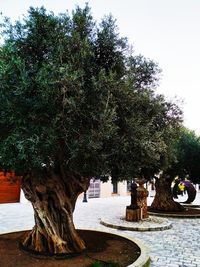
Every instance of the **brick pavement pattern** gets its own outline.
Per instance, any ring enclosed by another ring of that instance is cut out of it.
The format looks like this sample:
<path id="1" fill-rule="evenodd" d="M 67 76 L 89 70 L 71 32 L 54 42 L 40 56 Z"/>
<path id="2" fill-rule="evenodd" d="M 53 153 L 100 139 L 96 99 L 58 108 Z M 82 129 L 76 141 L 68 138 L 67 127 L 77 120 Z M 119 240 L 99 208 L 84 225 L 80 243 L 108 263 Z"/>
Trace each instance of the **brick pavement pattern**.
<path id="1" fill-rule="evenodd" d="M 156 267 L 200 267 L 200 219 L 167 219 L 172 222 L 173 226 L 171 229 L 163 231 L 147 232 L 140 232 L 124 231 L 108 228 L 100 224 L 100 218 L 109 214 L 125 214 L 125 209 L 128 204 L 129 206 L 130 197 L 111 197 L 113 198 L 89 199 L 87 203 L 83 203 L 81 199 L 78 199 L 74 215 L 74 221 L 77 228 L 96 228 L 103 229 L 106 231 L 114 233 L 122 233 L 127 236 L 139 238 L 150 248 L 151 266 Z M 34 223 L 32 206 L 29 203 L 19 204 L 0 204 L 0 233 L 3 233 L 31 229 Z M 200 204 L 200 194 L 198 194 L 194 204 Z M 148 198 L 149 204 L 152 200 L 152 198 Z"/>

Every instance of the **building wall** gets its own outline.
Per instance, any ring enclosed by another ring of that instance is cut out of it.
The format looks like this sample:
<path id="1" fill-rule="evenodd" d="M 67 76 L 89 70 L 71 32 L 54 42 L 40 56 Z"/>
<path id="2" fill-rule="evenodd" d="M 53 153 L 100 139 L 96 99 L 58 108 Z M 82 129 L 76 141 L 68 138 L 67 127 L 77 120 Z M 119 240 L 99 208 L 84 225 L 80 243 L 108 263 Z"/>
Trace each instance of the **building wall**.
<path id="1" fill-rule="evenodd" d="M 120 196 L 126 196 L 127 194 L 127 183 L 126 181 L 118 182 L 117 186 L 117 190 L 118 189 L 116 194 L 113 194 L 113 185 L 111 181 L 111 179 L 109 179 L 108 182 L 105 183 L 101 182 L 101 188 L 100 197 L 106 197 L 117 196 L 115 195 Z"/>
<path id="2" fill-rule="evenodd" d="M 118 182 L 118 194 L 121 196 L 126 196 L 127 194 L 127 181 L 121 181 L 123 182 Z"/>
<path id="3" fill-rule="evenodd" d="M 111 182 L 111 179 L 107 180 L 109 181 L 103 183 L 102 181 L 101 183 L 100 192 L 100 196 L 101 198 L 110 197 L 112 194 L 113 190 L 113 186 Z"/>
<path id="4" fill-rule="evenodd" d="M 118 187 L 118 191 L 117 194 L 113 194 L 113 185 L 111 181 L 111 179 L 110 179 L 106 182 L 100 182 L 100 198 L 104 198 L 114 196 L 127 196 L 128 192 L 127 191 L 127 181 L 118 182 L 117 189 Z M 21 189 L 20 203 L 27 203 L 28 201 L 25 197 L 22 190 Z M 83 199 L 83 194 L 84 193 L 80 194 L 78 198 L 81 199 Z M 87 196 L 88 198 L 88 193 Z"/>
<path id="5" fill-rule="evenodd" d="M 127 191 L 127 181 L 118 182 L 117 187 L 118 190 L 116 194 L 113 193 L 113 185 L 111 181 L 111 179 L 110 179 L 106 182 L 100 182 L 100 198 L 104 198 L 114 196 L 127 196 L 128 192 Z M 78 197 L 81 199 L 83 199 L 83 193 Z M 88 193 L 87 196 L 88 198 Z"/>

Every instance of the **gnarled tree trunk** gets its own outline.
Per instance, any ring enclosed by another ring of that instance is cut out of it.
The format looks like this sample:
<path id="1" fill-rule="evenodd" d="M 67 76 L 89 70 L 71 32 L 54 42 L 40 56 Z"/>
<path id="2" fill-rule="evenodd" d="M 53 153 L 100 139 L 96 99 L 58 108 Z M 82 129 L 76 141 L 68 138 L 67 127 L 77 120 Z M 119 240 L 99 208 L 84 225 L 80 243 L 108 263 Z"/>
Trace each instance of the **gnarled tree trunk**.
<path id="1" fill-rule="evenodd" d="M 153 201 L 150 209 L 152 210 L 159 211 L 179 211 L 184 210 L 184 207 L 180 204 L 179 203 L 174 201 L 171 190 L 171 178 L 166 175 L 164 176 L 162 176 L 158 179 L 157 180 L 155 184 L 156 192 L 155 197 Z"/>
<path id="2" fill-rule="evenodd" d="M 27 235 L 22 244 L 25 249 L 45 254 L 59 254 L 78 253 L 85 249 L 84 241 L 82 240 L 75 229 L 73 222 L 73 213 L 78 195 L 84 191 L 86 191 L 89 185 L 89 178 L 84 178 L 76 173 L 68 173 L 64 175 L 60 175 L 52 174 L 47 176 L 46 178 L 38 179 L 34 177 L 27 177 L 22 179 L 22 188 L 26 197 L 32 204 L 34 211 L 35 221 L 35 225 L 31 232 Z"/>

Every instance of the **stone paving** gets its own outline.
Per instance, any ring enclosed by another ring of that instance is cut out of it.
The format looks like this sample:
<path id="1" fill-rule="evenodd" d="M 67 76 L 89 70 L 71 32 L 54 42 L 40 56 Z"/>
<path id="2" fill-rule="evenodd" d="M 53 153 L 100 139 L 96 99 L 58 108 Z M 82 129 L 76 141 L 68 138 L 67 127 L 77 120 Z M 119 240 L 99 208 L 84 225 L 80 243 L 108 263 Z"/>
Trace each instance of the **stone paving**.
<path id="1" fill-rule="evenodd" d="M 74 214 L 74 221 L 77 228 L 97 228 L 114 233 L 119 233 L 142 240 L 150 249 L 151 265 L 153 267 L 200 267 L 200 219 L 172 219 L 168 218 L 172 223 L 173 227 L 169 230 L 152 232 L 139 232 L 125 231 L 108 228 L 100 224 L 100 218 L 109 214 L 121 214 L 125 213 L 125 207 L 130 204 L 130 197 L 113 197 L 111 198 L 89 199 L 87 203 L 83 203 L 81 199 L 78 200 Z M 0 233 L 30 229 L 34 223 L 32 207 L 29 203 L 22 204 L 0 204 Z M 198 194 L 194 204 L 200 204 L 200 194 Z M 153 198 L 148 197 L 149 205 Z"/>
<path id="2" fill-rule="evenodd" d="M 154 216 L 150 216 L 147 218 L 134 223 L 131 221 L 126 221 L 124 214 L 109 214 L 104 217 L 101 217 L 100 223 L 108 227 L 121 230 L 141 231 L 159 231 L 169 229 L 172 227 L 172 223 L 168 220 L 165 218 L 158 217 Z M 123 212 L 124 213 L 124 209 Z"/>

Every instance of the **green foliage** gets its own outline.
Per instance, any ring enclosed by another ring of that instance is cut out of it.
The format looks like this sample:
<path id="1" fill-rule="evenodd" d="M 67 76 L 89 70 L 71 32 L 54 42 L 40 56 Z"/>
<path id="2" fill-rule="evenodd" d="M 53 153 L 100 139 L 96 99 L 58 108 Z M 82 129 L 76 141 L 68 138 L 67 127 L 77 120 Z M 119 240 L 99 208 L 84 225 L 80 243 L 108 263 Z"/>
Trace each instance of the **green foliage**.
<path id="1" fill-rule="evenodd" d="M 185 128 L 182 128 L 180 132 L 179 138 L 177 140 L 174 146 L 174 150 L 175 158 L 170 167 L 169 171 L 172 175 L 173 177 L 178 176 L 183 179 L 185 178 L 189 179 L 194 183 L 199 183 L 200 179 L 200 169 L 199 165 L 200 157 L 200 138 L 194 132 L 189 130 Z"/>
<path id="2" fill-rule="evenodd" d="M 28 17 L 11 25 L 8 20 L 3 24 L 5 41 L 0 50 L 0 164 L 2 168 L 14 170 L 22 175 L 26 175 L 30 173 L 40 175 L 47 170 L 52 170 L 56 173 L 62 169 L 75 171 L 83 175 L 104 177 L 111 173 L 113 179 L 127 179 L 137 176 L 150 176 L 162 168 L 171 140 L 176 136 L 181 120 L 181 113 L 178 107 L 174 104 L 166 102 L 162 95 L 156 96 L 154 91 L 160 71 L 157 64 L 140 56 L 135 56 L 130 52 L 126 38 L 120 38 L 115 22 L 111 16 L 105 17 L 97 27 L 90 13 L 90 8 L 86 5 L 83 9 L 77 8 L 73 11 L 71 16 L 67 13 L 56 16 L 52 13 L 48 13 L 44 8 L 30 8 Z"/>
<path id="3" fill-rule="evenodd" d="M 117 264 L 112 262 L 108 262 L 104 263 L 98 261 L 88 266 L 89 267 L 116 267 L 119 265 Z"/>

